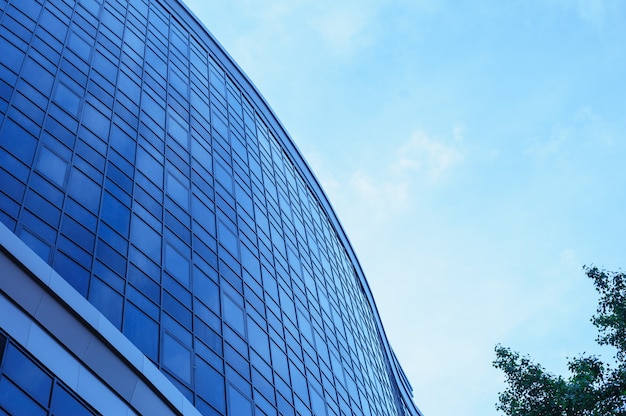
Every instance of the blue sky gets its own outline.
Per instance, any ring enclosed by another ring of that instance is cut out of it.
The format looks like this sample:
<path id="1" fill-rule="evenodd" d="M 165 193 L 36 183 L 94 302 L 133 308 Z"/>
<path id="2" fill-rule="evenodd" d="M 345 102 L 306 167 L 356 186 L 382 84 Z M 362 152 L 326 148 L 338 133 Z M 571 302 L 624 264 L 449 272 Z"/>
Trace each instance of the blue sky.
<path id="1" fill-rule="evenodd" d="M 414 388 L 416 402 L 426 416 L 496 415 L 497 392 L 503 389 L 503 376 L 491 367 L 497 342 L 533 356 L 552 372 L 565 372 L 566 359 L 585 351 L 612 355 L 595 347 L 595 332 L 588 320 L 595 311 L 596 295 L 580 267 L 593 264 L 611 269 L 626 268 L 626 167 L 626 3 L 619 0 L 448 1 L 444 0 L 226 1 L 186 0 L 188 4 L 256 84 L 304 154 L 328 194 L 354 246 L 371 285 L 387 334 Z"/>

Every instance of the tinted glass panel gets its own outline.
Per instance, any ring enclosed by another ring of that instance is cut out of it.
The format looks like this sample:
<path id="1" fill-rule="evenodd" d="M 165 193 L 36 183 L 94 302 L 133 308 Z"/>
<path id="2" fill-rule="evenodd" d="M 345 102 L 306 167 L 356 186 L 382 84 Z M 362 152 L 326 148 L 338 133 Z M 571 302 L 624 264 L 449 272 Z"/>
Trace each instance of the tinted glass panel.
<path id="1" fill-rule="evenodd" d="M 55 101 L 63 108 L 73 115 L 77 117 L 80 103 L 80 97 L 69 88 L 63 84 L 59 84 L 56 89 L 54 97 Z"/>
<path id="2" fill-rule="evenodd" d="M 78 399 L 65 388 L 60 386 L 56 386 L 54 392 L 52 400 L 51 409 L 52 414 L 61 416 L 61 415 L 84 416 L 93 415 L 94 413 L 89 409 Z"/>
<path id="3" fill-rule="evenodd" d="M 132 304 L 127 302 L 124 312 L 124 321 L 123 332 L 144 354 L 153 360 L 157 362 L 158 352 L 158 342 L 159 336 L 157 323 L 151 319 Z"/>
<path id="4" fill-rule="evenodd" d="M 10 345 L 6 353 L 6 361 L 4 365 L 4 373 L 15 383 L 26 389 L 28 393 L 44 406 L 47 406 L 52 386 L 52 379 L 47 374 L 20 351 L 15 348 L 14 346 Z"/>
<path id="5" fill-rule="evenodd" d="M 248 398 L 247 398 L 241 393 L 237 390 L 231 385 L 229 385 L 228 394 L 229 392 L 229 414 L 244 416 L 252 416 L 252 406 Z"/>
<path id="6" fill-rule="evenodd" d="M 165 264 L 166 270 L 172 274 L 178 280 L 185 285 L 188 286 L 190 281 L 190 270 L 189 261 L 174 248 L 168 244 L 165 250 Z"/>
<path id="7" fill-rule="evenodd" d="M 163 345 L 163 361 L 165 366 L 177 376 L 187 383 L 191 382 L 191 352 L 170 335 L 166 333 L 164 336 Z"/>
<path id="8" fill-rule="evenodd" d="M 20 389 L 7 378 L 2 378 L 0 381 L 0 406 L 5 409 L 11 414 L 16 415 L 43 416 L 47 416 L 47 411 L 35 401 L 29 397 Z"/>
<path id="9" fill-rule="evenodd" d="M 48 149 L 47 147 L 42 147 L 37 165 L 38 170 L 59 186 L 63 186 L 64 185 L 67 169 L 67 162 Z"/>

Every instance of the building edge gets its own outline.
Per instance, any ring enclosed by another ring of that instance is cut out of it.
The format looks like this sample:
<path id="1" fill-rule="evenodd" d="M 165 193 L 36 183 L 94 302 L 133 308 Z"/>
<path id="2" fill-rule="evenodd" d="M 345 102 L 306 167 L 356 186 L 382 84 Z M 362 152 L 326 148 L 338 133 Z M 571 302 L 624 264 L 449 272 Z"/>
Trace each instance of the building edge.
<path id="1" fill-rule="evenodd" d="M 294 166 L 310 186 L 328 218 L 331 222 L 341 242 L 353 265 L 364 293 L 372 309 L 385 353 L 387 366 L 394 377 L 392 381 L 398 388 L 404 404 L 413 416 L 424 416 L 414 402 L 412 388 L 389 342 L 376 304 L 373 295 L 355 251 L 326 194 L 316 176 L 292 138 L 267 101 L 255 85 L 221 44 L 204 24 L 189 8 L 182 0 L 158 0 L 167 5 L 178 18 L 180 23 L 192 29 L 188 33 L 198 35 L 204 35 L 207 42 L 215 47 L 210 50 L 214 54 L 218 53 L 217 60 L 224 68 L 225 72 L 242 88 L 242 92 L 261 110 L 258 114 L 273 131 L 293 162 Z M 185 15 L 178 14 L 179 9 L 183 11 Z"/>

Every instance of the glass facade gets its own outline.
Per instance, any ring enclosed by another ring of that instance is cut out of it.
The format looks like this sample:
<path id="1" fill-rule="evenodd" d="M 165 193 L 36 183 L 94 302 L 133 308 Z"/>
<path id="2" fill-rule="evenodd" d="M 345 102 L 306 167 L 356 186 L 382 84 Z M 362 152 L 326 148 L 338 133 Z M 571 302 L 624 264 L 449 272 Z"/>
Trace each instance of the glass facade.
<path id="1" fill-rule="evenodd" d="M 0 220 L 123 333 L 203 415 L 420 415 L 410 397 L 410 388 L 386 340 L 373 300 L 354 254 L 327 200 L 296 147 L 254 87 L 188 10 L 178 0 L 0 0 Z M 3 399 L 15 389 L 37 406 L 54 406 L 56 397 L 81 403 L 79 398 L 28 357 L 21 362 L 52 386 L 52 402 L 45 404 L 9 374 L 20 349 L 0 334 L 0 351 L 4 351 L 0 379 L 0 412 L 16 413 Z"/>
<path id="2" fill-rule="evenodd" d="M 49 414 L 85 416 L 98 414 L 86 403 L 74 394 L 67 385 L 60 381 L 46 369 L 41 366 L 31 355 L 24 351 L 7 336 L 0 332 L 0 415 L 20 415 L 45 416 Z"/>

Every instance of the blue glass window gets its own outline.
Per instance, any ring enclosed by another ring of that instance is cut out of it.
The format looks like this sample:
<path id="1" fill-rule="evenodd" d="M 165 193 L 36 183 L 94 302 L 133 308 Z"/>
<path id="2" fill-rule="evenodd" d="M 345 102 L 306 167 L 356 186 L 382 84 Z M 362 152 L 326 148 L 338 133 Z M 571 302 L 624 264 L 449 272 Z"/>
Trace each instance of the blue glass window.
<path id="1" fill-rule="evenodd" d="M 142 108 L 159 126 L 163 125 L 165 118 L 165 110 L 162 105 L 149 94 L 144 92 L 142 99 Z"/>
<path id="2" fill-rule="evenodd" d="M 108 137 L 110 124 L 110 120 L 90 103 L 85 104 L 83 114 L 81 118 L 82 124 L 87 127 L 98 137 L 102 139 Z"/>
<path id="3" fill-rule="evenodd" d="M 187 383 L 191 383 L 191 352 L 174 338 L 165 332 L 163 339 L 163 350 L 162 357 L 164 366 L 183 381 Z"/>
<path id="4" fill-rule="evenodd" d="M 128 281 L 134 285 L 144 295 L 154 302 L 159 304 L 161 287 L 155 280 L 159 280 L 160 276 L 160 269 L 152 262 L 145 257 L 141 255 L 141 252 L 134 248 L 131 248 L 130 253 L 131 264 L 128 273 Z"/>
<path id="5" fill-rule="evenodd" d="M 193 216 L 196 222 L 202 226 L 208 232 L 213 235 L 215 234 L 215 215 L 201 200 L 194 196 L 192 200 L 192 210 Z"/>
<path id="6" fill-rule="evenodd" d="M 111 227 L 123 236 L 127 236 L 130 222 L 130 209 L 128 208 L 108 192 L 104 192 L 102 203 L 102 211 L 101 215 L 103 220 L 107 222 Z"/>
<path id="7" fill-rule="evenodd" d="M 306 316 L 306 313 L 301 309 L 297 307 L 298 319 L 298 325 L 301 332 L 309 342 L 313 343 L 313 334 L 310 322 Z"/>
<path id="8" fill-rule="evenodd" d="M 147 224 L 137 216 L 133 216 L 131 235 L 130 240 L 148 256 L 157 263 L 160 263 L 161 259 L 161 236 Z"/>
<path id="9" fill-rule="evenodd" d="M 169 78 L 170 84 L 184 97 L 188 96 L 187 95 L 188 82 L 183 81 L 183 78 L 185 78 L 182 73 L 172 67 L 170 69 Z"/>
<path id="10" fill-rule="evenodd" d="M 237 256 L 238 254 L 238 240 L 234 232 L 233 232 L 221 221 L 219 221 L 218 232 L 219 239 L 220 243 L 234 255 Z"/>
<path id="11" fill-rule="evenodd" d="M 134 163 L 135 161 L 136 143 L 129 135 L 116 125 L 114 124 L 111 132 L 110 139 L 110 143 L 112 147 L 130 163 Z"/>
<path id="12" fill-rule="evenodd" d="M 80 0 L 80 4 L 93 15 L 97 16 L 100 9 L 100 2 L 97 0 Z"/>
<path id="13" fill-rule="evenodd" d="M 40 151 L 39 158 L 37 165 L 37 169 L 57 185 L 63 187 L 65 181 L 67 170 L 67 162 L 47 148 L 48 147 L 43 146 Z"/>
<path id="14" fill-rule="evenodd" d="M 57 251 L 54 258 L 53 268 L 63 277 L 81 294 L 86 297 L 89 279 L 90 275 L 89 271 L 84 268 L 63 253 Z"/>
<path id="15" fill-rule="evenodd" d="M 63 84 L 59 83 L 57 86 L 54 96 L 54 100 L 63 108 L 73 115 L 77 117 L 78 113 L 80 104 L 80 97 L 73 91 Z"/>
<path id="16" fill-rule="evenodd" d="M 25 53 L 13 44 L 4 38 L 0 36 L 0 49 L 3 51 L 0 55 L 0 64 L 2 64 L 16 73 L 19 73 L 20 67 L 24 59 Z"/>
<path id="17" fill-rule="evenodd" d="M 52 87 L 54 79 L 53 75 L 37 62 L 30 57 L 26 59 L 22 75 L 28 82 L 45 95 L 49 97 Z"/>
<path id="18" fill-rule="evenodd" d="M 220 412 L 224 412 L 225 408 L 225 394 L 224 377 L 212 367 L 202 360 L 198 359 L 196 361 L 196 382 L 198 394 Z"/>
<path id="19" fill-rule="evenodd" d="M 165 267 L 168 272 L 179 281 L 183 284 L 188 287 L 190 282 L 190 266 L 189 261 L 172 246 L 170 244 L 166 244 L 165 249 Z"/>
<path id="20" fill-rule="evenodd" d="M 189 207 L 189 193 L 188 188 L 184 185 L 169 172 L 168 171 L 167 176 L 166 189 L 167 193 L 173 200 L 186 209 Z"/>
<path id="21" fill-rule="evenodd" d="M 244 312 L 231 298 L 227 296 L 223 296 L 223 301 L 222 303 L 224 320 L 234 329 L 240 333 L 245 335 L 245 325 Z"/>
<path id="22" fill-rule="evenodd" d="M 120 328 L 122 320 L 122 307 L 123 299 L 121 295 L 97 278 L 91 278 L 91 287 L 89 297 L 90 302 L 94 304 L 115 327 Z"/>
<path id="23" fill-rule="evenodd" d="M 8 411 L 11 415 L 47 416 L 48 412 L 44 409 L 6 378 L 2 378 L 0 381 L 0 406 Z"/>
<path id="24" fill-rule="evenodd" d="M 260 278 L 260 266 L 259 259 L 253 253 L 245 244 L 241 244 L 241 264 L 256 278 Z"/>
<path id="25" fill-rule="evenodd" d="M 285 353 L 272 341 L 271 344 L 272 363 L 275 370 L 284 380 L 289 380 L 289 375 L 287 361 L 287 357 Z"/>
<path id="26" fill-rule="evenodd" d="M 20 235 L 20 239 L 26 243 L 35 253 L 45 261 L 48 262 L 50 257 L 51 249 L 50 245 L 45 242 L 41 239 L 26 229 L 22 229 Z"/>
<path id="27" fill-rule="evenodd" d="M 56 385 L 52 396 L 51 411 L 52 415 L 61 415 L 84 416 L 92 415 L 94 414 L 73 395 L 66 389 L 58 385 Z"/>
<path id="28" fill-rule="evenodd" d="M 96 256 L 105 264 L 119 275 L 124 276 L 126 267 L 126 257 L 122 255 L 110 245 L 106 243 L 103 239 L 99 239 L 96 248 Z M 115 233 L 108 233 L 108 235 L 102 236 L 117 238 L 121 240 L 120 238 L 113 235 Z M 114 240 L 112 245 L 120 246 Z M 119 241 L 119 243 L 124 244 L 123 242 Z"/>
<path id="29" fill-rule="evenodd" d="M 197 138 L 194 134 L 192 142 L 192 149 L 191 153 L 195 159 L 199 162 L 201 166 L 209 172 L 213 171 L 212 170 L 212 157 L 207 148 L 210 148 L 210 145 L 201 138 Z"/>
<path id="30" fill-rule="evenodd" d="M 68 44 L 69 48 L 75 52 L 80 57 L 87 60 L 91 52 L 91 48 L 90 44 L 86 41 L 73 30 L 70 35 L 68 40 Z"/>
<path id="31" fill-rule="evenodd" d="M 226 168 L 220 163 L 216 160 L 214 164 L 214 171 L 216 180 L 222 185 L 230 192 L 232 192 L 233 186 L 233 180 L 231 170 Z"/>
<path id="32" fill-rule="evenodd" d="M 188 136 L 188 132 L 185 121 L 171 109 L 168 112 L 168 133 L 185 149 L 187 149 L 189 140 Z"/>
<path id="33" fill-rule="evenodd" d="M 326 408 L 325 403 L 321 395 L 314 389 L 309 390 L 311 397 L 312 409 L 313 413 L 317 416 L 326 416 Z"/>
<path id="34" fill-rule="evenodd" d="M 266 332 L 252 319 L 248 318 L 248 339 L 250 344 L 266 361 L 270 362 L 270 354 L 268 336 Z"/>
<path id="35" fill-rule="evenodd" d="M 139 146 L 137 150 L 137 162 L 136 167 L 140 170 L 152 181 L 158 186 L 162 188 L 163 180 L 163 166 L 146 150 L 143 147 Z"/>
<path id="36" fill-rule="evenodd" d="M 194 266 L 194 273 L 193 277 L 194 283 L 194 293 L 200 300 L 214 311 L 219 312 L 219 286 L 211 280 L 207 275 L 198 268 Z"/>
<path id="37" fill-rule="evenodd" d="M 40 368 L 20 351 L 10 344 L 7 350 L 5 359 L 4 372 L 12 381 L 24 389 L 43 406 L 47 407 L 52 387 L 52 379 Z"/>
<path id="38" fill-rule="evenodd" d="M 158 359 L 158 347 L 159 329 L 157 323 L 150 318 L 131 303 L 127 302 L 124 311 L 124 322 L 123 333 L 149 358 L 156 362 Z"/>
<path id="39" fill-rule="evenodd" d="M 36 139 L 29 133 L 8 117 L 5 121 L 0 137 L 0 146 L 8 150 L 14 156 L 27 165 L 32 165 L 33 160 L 37 143 Z"/>
<path id="40" fill-rule="evenodd" d="M 120 72 L 118 82 L 118 87 L 125 95 L 131 99 L 133 104 L 138 104 L 141 96 L 141 89 L 138 83 L 142 83 L 140 79 L 134 79 L 134 77 L 130 76 L 123 72 Z"/>
<path id="41" fill-rule="evenodd" d="M 196 317 L 194 323 L 194 332 L 198 339 L 199 339 L 214 351 L 221 353 L 222 351 L 222 338 L 217 332 L 212 329 L 203 321 Z M 219 317 L 213 314 L 201 305 L 197 304 L 196 311 L 197 315 L 203 314 L 203 319 L 211 321 L 218 329 L 220 325 Z M 196 350 L 198 350 L 200 344 L 196 344 Z"/>
<path id="42" fill-rule="evenodd" d="M 95 213 L 98 212 L 98 208 L 100 204 L 100 194 L 101 190 L 100 186 L 79 170 L 73 168 L 70 174 L 68 192 L 72 197 L 86 208 Z"/>
<path id="43" fill-rule="evenodd" d="M 252 416 L 252 406 L 249 399 L 241 393 L 231 385 L 229 383 L 228 388 L 228 400 L 229 414 L 233 415 L 242 416 Z"/>

